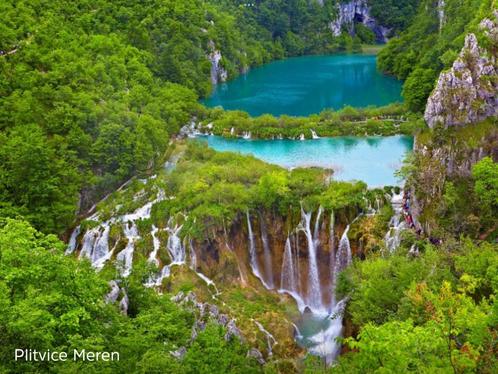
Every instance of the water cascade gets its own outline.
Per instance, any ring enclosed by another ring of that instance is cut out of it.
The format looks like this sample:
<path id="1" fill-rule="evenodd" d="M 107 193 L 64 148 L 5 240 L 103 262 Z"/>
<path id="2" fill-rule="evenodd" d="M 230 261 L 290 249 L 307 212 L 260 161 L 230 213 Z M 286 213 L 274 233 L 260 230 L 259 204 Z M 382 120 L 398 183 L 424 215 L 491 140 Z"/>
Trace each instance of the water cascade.
<path id="1" fill-rule="evenodd" d="M 249 257 L 251 268 L 254 274 L 263 284 L 266 289 L 272 289 L 265 281 L 261 274 L 259 266 L 257 257 L 255 241 L 251 223 L 249 212 L 247 211 L 246 213 L 248 229 L 249 243 Z"/>
<path id="2" fill-rule="evenodd" d="M 342 334 L 343 313 L 347 302 L 347 297 L 337 302 L 335 291 L 338 274 L 352 263 L 352 253 L 348 236 L 350 225 L 345 228 L 336 250 L 335 245 L 335 219 L 334 212 L 331 212 L 330 223 L 330 279 L 332 298 L 328 308 L 323 307 L 317 311 L 315 308 L 311 308 L 312 313 L 306 313 L 301 316 L 300 328 L 295 330 L 299 332 L 296 338 L 299 343 L 307 348 L 310 353 L 323 358 L 327 364 L 332 363 L 336 356 L 339 354 L 341 346 L 337 340 Z M 319 221 L 321 214 L 320 209 L 315 224 L 315 239 L 314 243 L 315 249 L 320 244 L 317 238 L 320 227 Z M 307 226 L 309 219 L 304 215 L 304 229 Z M 310 270 L 312 267 L 312 261 L 310 252 Z M 322 312 L 323 308 L 327 310 L 325 314 Z"/>
<path id="3" fill-rule="evenodd" d="M 336 257 L 334 273 L 336 274 L 351 264 L 352 258 L 352 254 L 351 250 L 350 243 L 348 236 L 350 225 L 348 225 L 345 230 L 340 240 Z"/>
<path id="4" fill-rule="evenodd" d="M 311 229 L 311 218 L 312 212 L 306 213 L 301 206 L 301 211 L 302 221 L 300 225 L 306 236 L 308 245 L 309 267 L 309 278 L 307 300 L 308 305 L 315 311 L 323 310 L 321 288 L 317 260 L 317 245 L 319 240 L 318 237 L 314 238 Z M 320 210 L 317 216 L 317 221 L 320 217 Z"/>
<path id="5" fill-rule="evenodd" d="M 77 237 L 79 236 L 81 229 L 82 228 L 78 225 L 73 231 L 70 238 L 67 249 L 66 248 L 65 254 L 68 255 L 72 253 L 73 253 L 77 246 Z"/>
<path id="6" fill-rule="evenodd" d="M 172 262 L 170 263 L 173 265 L 177 265 L 184 264 L 186 260 L 186 253 L 185 248 L 182 244 L 179 234 L 183 226 L 176 224 L 172 226 L 173 219 L 171 217 L 168 222 L 168 226 L 166 229 L 169 234 L 167 244 L 167 249 L 169 253 Z"/>
<path id="7" fill-rule="evenodd" d="M 259 322 L 255 320 L 254 321 L 260 331 L 266 336 L 268 351 L 268 355 L 271 356 L 272 356 L 272 350 L 274 345 L 278 343 L 277 342 L 273 335 L 265 329 L 263 325 Z"/>
<path id="8" fill-rule="evenodd" d="M 160 230 L 154 225 L 152 225 L 152 229 L 151 233 L 153 240 L 153 250 L 150 254 L 148 260 L 148 262 L 155 264 L 157 266 L 159 266 L 159 260 L 157 259 L 157 255 L 160 248 L 160 242 L 158 237 L 157 236 L 157 232 Z"/>
<path id="9" fill-rule="evenodd" d="M 406 224 L 402 216 L 403 210 L 403 193 L 401 190 L 399 194 L 394 194 L 391 199 L 391 204 L 394 211 L 394 214 L 391 218 L 389 225 L 389 229 L 385 237 L 385 243 L 387 248 L 391 253 L 395 251 L 399 246 L 401 241 L 401 232 L 406 228 Z"/>
<path id="10" fill-rule="evenodd" d="M 135 242 L 140 238 L 138 234 L 138 230 L 136 225 L 134 221 L 128 222 L 124 225 L 124 233 L 128 241 L 126 247 L 120 252 L 118 254 L 116 259 L 122 266 L 121 270 L 122 276 L 127 277 L 131 272 L 132 264 Z"/>
<path id="11" fill-rule="evenodd" d="M 314 139 L 318 139 L 320 138 L 314 130 L 310 130 L 312 135 L 313 140 Z"/>
<path id="12" fill-rule="evenodd" d="M 283 258 L 281 274 L 281 291 L 285 291 L 296 294 L 298 293 L 297 284 L 297 271 L 294 262 L 292 251 L 291 242 L 289 237 L 287 237 Z"/>
<path id="13" fill-rule="evenodd" d="M 272 290 L 274 287 L 273 273 L 272 262 L 272 256 L 268 238 L 268 234 L 264 220 L 263 216 L 261 214 L 259 215 L 260 221 L 261 238 L 263 246 L 264 270 L 265 278 L 268 285 Z"/>

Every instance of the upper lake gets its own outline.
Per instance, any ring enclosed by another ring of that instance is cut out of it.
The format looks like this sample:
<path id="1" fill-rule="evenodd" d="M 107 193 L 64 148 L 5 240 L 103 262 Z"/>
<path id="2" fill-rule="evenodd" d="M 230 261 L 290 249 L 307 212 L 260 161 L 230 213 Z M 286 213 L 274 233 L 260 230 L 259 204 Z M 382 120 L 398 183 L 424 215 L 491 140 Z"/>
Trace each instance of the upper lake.
<path id="1" fill-rule="evenodd" d="M 243 110 L 254 116 L 268 113 L 278 116 L 284 114 L 294 116 L 307 116 L 329 108 L 337 110 L 347 105 L 358 107 L 365 107 L 371 105 L 379 106 L 402 101 L 401 94 L 402 82 L 379 72 L 376 67 L 376 55 L 328 55 L 326 56 L 307 56 L 287 59 L 274 62 L 255 68 L 233 80 L 216 86 L 211 96 L 201 102 L 210 107 L 221 106 L 227 110 Z"/>

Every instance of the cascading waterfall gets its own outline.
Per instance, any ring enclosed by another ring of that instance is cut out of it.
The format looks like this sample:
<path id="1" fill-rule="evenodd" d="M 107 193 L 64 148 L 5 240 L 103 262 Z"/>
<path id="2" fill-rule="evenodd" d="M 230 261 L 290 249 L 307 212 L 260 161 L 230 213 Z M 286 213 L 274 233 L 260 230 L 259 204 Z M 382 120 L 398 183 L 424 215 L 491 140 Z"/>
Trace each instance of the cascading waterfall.
<path id="1" fill-rule="evenodd" d="M 66 248 L 65 254 L 68 255 L 74 252 L 77 246 L 77 238 L 79 235 L 81 231 L 81 226 L 78 225 L 73 231 L 69 240 L 67 250 Z"/>
<path id="2" fill-rule="evenodd" d="M 121 273 L 123 277 L 127 277 L 131 272 L 133 256 L 136 239 L 137 240 L 140 238 L 138 234 L 138 230 L 135 222 L 134 221 L 124 224 L 124 233 L 128 241 L 126 247 L 120 252 L 118 254 L 116 259 L 121 265 Z"/>
<path id="3" fill-rule="evenodd" d="M 287 291 L 291 293 L 298 293 L 297 286 L 297 278 L 296 269 L 294 265 L 291 243 L 289 237 L 287 237 L 284 253 L 281 274 L 281 291 Z"/>
<path id="4" fill-rule="evenodd" d="M 261 323 L 255 320 L 254 321 L 260 331 L 266 336 L 267 344 L 268 356 L 272 356 L 273 352 L 272 353 L 273 347 L 277 342 L 273 335 L 268 331 L 267 331 Z"/>
<path id="5" fill-rule="evenodd" d="M 335 261 L 336 257 L 335 238 L 335 214 L 332 209 L 330 217 L 330 234 L 329 232 L 330 240 L 329 238 L 330 244 L 330 266 L 331 292 L 331 303 L 332 307 L 335 303 L 334 290 L 335 285 L 333 280 L 335 275 L 334 268 Z"/>
<path id="6" fill-rule="evenodd" d="M 176 224 L 173 228 L 172 223 L 172 218 L 169 219 L 168 226 L 166 229 L 169 234 L 167 244 L 167 248 L 170 255 L 172 261 L 171 264 L 174 265 L 184 264 L 186 260 L 186 253 L 185 248 L 182 243 L 179 237 L 179 233 L 184 225 L 180 225 Z"/>
<path id="7" fill-rule="evenodd" d="M 402 219 L 403 205 L 403 190 L 398 194 L 394 194 L 391 199 L 391 203 L 394 213 L 389 223 L 389 229 L 385 237 L 385 243 L 387 248 L 391 253 L 395 251 L 399 246 L 401 241 L 401 233 L 406 227 L 406 222 Z"/>
<path id="8" fill-rule="evenodd" d="M 261 238 L 263 246 L 264 269 L 265 273 L 265 277 L 267 285 L 272 289 L 274 288 L 273 272 L 272 261 L 272 257 L 271 250 L 269 245 L 268 234 L 264 220 L 263 216 L 260 214 L 259 216 L 260 220 Z"/>
<path id="9" fill-rule="evenodd" d="M 317 260 L 317 250 L 318 238 L 314 238 L 311 231 L 311 218 L 312 212 L 306 213 L 302 207 L 301 208 L 302 221 L 301 223 L 302 229 L 306 236 L 308 245 L 309 267 L 309 277 L 307 302 L 313 311 L 318 311 L 323 309 L 321 288 Z"/>
<path id="10" fill-rule="evenodd" d="M 160 248 L 160 242 L 158 236 L 157 238 L 157 234 L 159 230 L 155 225 L 152 225 L 152 229 L 151 233 L 153 240 L 153 250 L 149 255 L 148 262 L 151 263 L 156 264 L 154 265 L 159 266 L 159 260 L 157 259 L 157 255 Z"/>
<path id="11" fill-rule="evenodd" d="M 116 258 L 121 268 L 123 276 L 129 276 L 131 269 L 135 242 L 140 238 L 136 224 L 136 221 L 142 220 L 150 217 L 152 206 L 156 203 L 165 199 L 164 191 L 159 190 L 156 199 L 139 208 L 132 213 L 117 217 L 103 222 L 92 228 L 87 230 L 83 236 L 79 258 L 86 258 L 90 260 L 94 268 L 98 270 L 102 269 L 106 262 L 111 259 L 115 248 L 111 251 L 109 249 L 109 240 L 111 225 L 118 224 L 122 225 L 125 236 L 128 240 L 126 247 L 120 252 Z M 81 227 L 78 225 L 71 235 L 66 252 L 66 254 L 72 254 L 78 247 L 77 239 L 81 232 Z M 88 220 L 98 222 L 100 216 L 96 213 L 88 218 Z M 158 245 L 157 239 L 153 231 L 154 246 Z"/>
<path id="12" fill-rule="evenodd" d="M 350 243 L 348 236 L 350 225 L 348 225 L 345 230 L 340 240 L 336 257 L 335 266 L 335 275 L 351 264 L 352 258 L 352 254 L 351 250 Z"/>
<path id="13" fill-rule="evenodd" d="M 342 329 L 343 314 L 347 301 L 347 297 L 337 302 L 336 300 L 335 289 L 339 272 L 343 270 L 352 263 L 352 253 L 348 236 L 350 225 L 347 226 L 342 235 L 336 251 L 334 242 L 335 232 L 335 217 L 332 210 L 330 221 L 330 269 L 332 298 L 326 317 L 319 310 L 318 314 L 313 308 L 311 314 L 303 314 L 301 320 L 301 325 L 305 326 L 301 331 L 312 331 L 304 335 L 300 332 L 296 338 L 299 342 L 307 348 L 309 352 L 323 358 L 327 364 L 331 364 L 340 351 L 341 345 L 337 340 L 342 334 Z M 319 227 L 317 222 L 315 228 Z M 317 214 L 318 221 L 320 214 Z M 314 231 L 318 232 L 318 228 Z"/>
<path id="14" fill-rule="evenodd" d="M 249 245 L 249 250 L 250 264 L 254 275 L 261 281 L 265 288 L 270 289 L 272 288 L 267 284 L 262 276 L 259 266 L 257 257 L 255 241 L 251 223 L 250 216 L 248 211 L 246 211 L 247 223 L 248 227 Z"/>

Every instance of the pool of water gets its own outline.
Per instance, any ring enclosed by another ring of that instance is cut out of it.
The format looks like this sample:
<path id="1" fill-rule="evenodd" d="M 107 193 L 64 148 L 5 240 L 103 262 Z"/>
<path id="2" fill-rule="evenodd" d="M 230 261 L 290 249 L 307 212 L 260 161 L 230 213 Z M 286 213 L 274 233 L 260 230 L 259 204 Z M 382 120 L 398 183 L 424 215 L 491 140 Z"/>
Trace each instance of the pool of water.
<path id="1" fill-rule="evenodd" d="M 400 181 L 395 177 L 394 173 L 401 165 L 404 155 L 413 149 L 413 137 L 407 136 L 372 137 L 340 137 L 303 140 L 258 140 L 232 139 L 216 136 L 200 136 L 210 147 L 219 151 L 229 151 L 252 155 L 264 161 L 287 168 L 306 167 L 318 167 L 334 169 L 334 179 L 347 181 L 356 180 L 361 180 L 365 182 L 371 187 L 378 187 L 388 185 L 399 185 Z"/>
<path id="2" fill-rule="evenodd" d="M 254 116 L 269 113 L 277 116 L 284 114 L 295 116 L 306 116 L 314 113 L 318 113 L 327 108 L 339 109 L 347 105 L 358 107 L 365 107 L 371 105 L 381 106 L 394 102 L 402 101 L 401 94 L 401 82 L 392 77 L 384 75 L 376 69 L 376 55 L 329 55 L 327 56 L 305 56 L 276 61 L 251 70 L 246 74 L 226 83 L 217 85 L 210 97 L 201 102 L 210 107 L 221 106 L 227 110 L 243 110 Z"/>

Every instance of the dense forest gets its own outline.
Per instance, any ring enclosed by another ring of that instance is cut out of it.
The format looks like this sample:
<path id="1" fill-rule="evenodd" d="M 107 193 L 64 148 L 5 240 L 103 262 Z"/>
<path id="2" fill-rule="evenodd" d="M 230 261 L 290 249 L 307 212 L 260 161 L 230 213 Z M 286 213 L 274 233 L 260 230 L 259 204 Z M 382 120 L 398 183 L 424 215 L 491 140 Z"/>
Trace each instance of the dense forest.
<path id="1" fill-rule="evenodd" d="M 498 41 L 496 32 L 486 33 L 481 24 L 483 19 L 495 21 L 497 5 L 494 0 L 367 0 L 371 17 L 390 30 L 390 40 L 378 55 L 378 69 L 404 80 L 404 103 L 378 108 L 346 108 L 305 117 L 251 117 L 245 112 L 206 108 L 197 101 L 211 92 L 213 85 L 213 56 L 220 52 L 220 67 L 230 79 L 258 65 L 290 56 L 353 52 L 376 41 L 374 32 L 357 19 L 335 36 L 330 29 L 346 0 L 149 0 L 45 1 L 4 0 L 0 4 L 0 260 L 0 372 L 10 373 L 48 372 L 131 373 L 242 373 L 497 372 L 498 295 L 498 212 L 497 121 L 495 116 L 457 127 L 440 124 L 428 129 L 421 116 L 441 72 L 451 68 L 461 53 L 467 34 L 474 33 L 496 68 Z M 337 275 L 337 296 L 349 300 L 344 313 L 345 335 L 341 355 L 332 367 L 295 344 L 295 332 L 289 319 L 299 314 L 291 299 L 264 288 L 250 269 L 245 247 L 252 219 L 255 231 L 264 232 L 266 222 L 272 243 L 282 250 L 291 232 L 307 211 L 319 222 L 322 210 L 331 245 L 349 231 L 354 260 Z M 214 151 L 195 141 L 181 140 L 181 129 L 195 121 L 210 122 L 210 133 L 231 137 L 250 131 L 258 138 L 312 136 L 312 128 L 322 136 L 415 134 L 415 149 L 398 172 L 416 203 L 421 232 L 406 229 L 395 252 L 386 249 L 385 235 L 394 212 L 389 202 L 400 189 L 391 187 L 369 189 L 363 182 L 330 182 L 330 171 L 314 168 L 288 170 L 245 156 Z M 70 233 L 76 233 L 73 251 L 84 248 L 85 232 L 106 232 L 113 259 L 136 241 L 129 275 L 108 262 L 96 271 L 91 257 L 66 255 Z M 119 362 L 15 362 L 12 355 L 15 349 L 120 351 Z M 173 236 L 190 248 L 188 267 L 176 266 L 152 288 L 143 286 L 157 278 L 160 264 L 174 264 L 164 253 L 151 263 L 149 252 L 156 242 L 169 243 Z M 134 221 L 136 233 L 120 217 L 132 216 L 149 203 L 148 215 Z M 271 326 L 272 341 L 256 322 Z M 483 78 L 496 87 L 497 77 Z"/>

